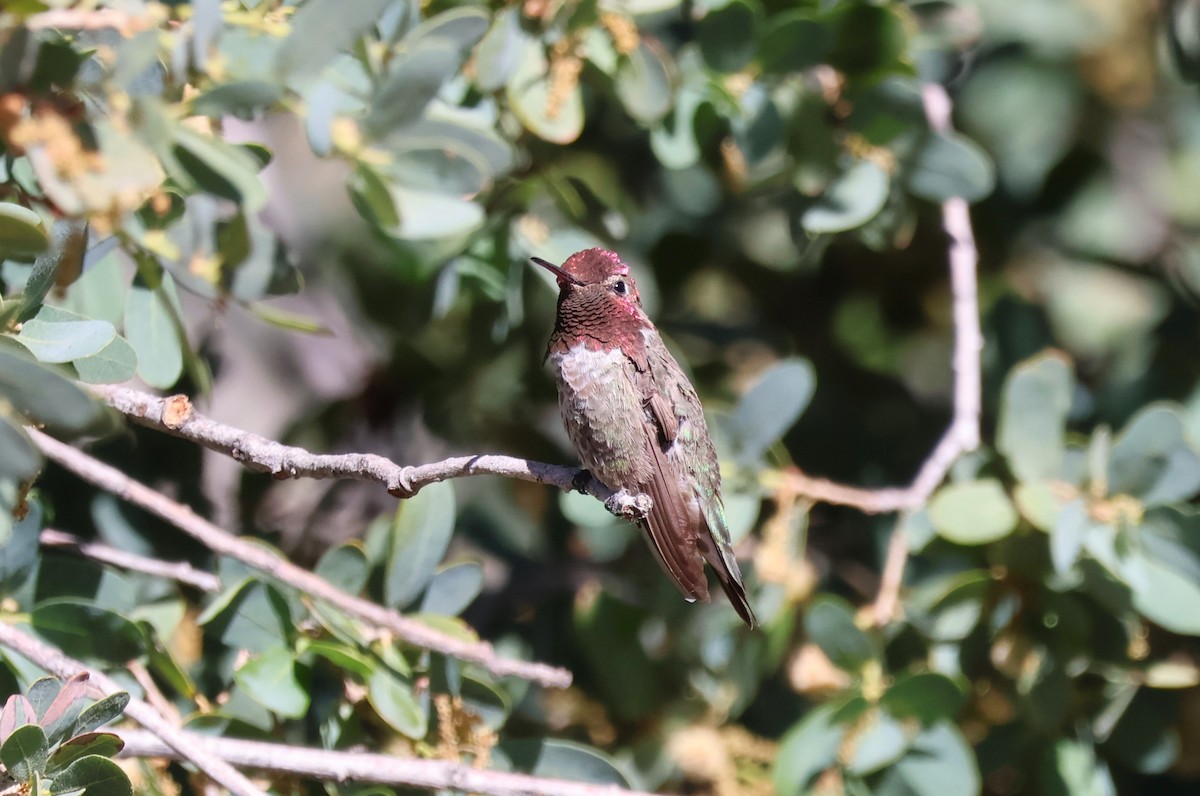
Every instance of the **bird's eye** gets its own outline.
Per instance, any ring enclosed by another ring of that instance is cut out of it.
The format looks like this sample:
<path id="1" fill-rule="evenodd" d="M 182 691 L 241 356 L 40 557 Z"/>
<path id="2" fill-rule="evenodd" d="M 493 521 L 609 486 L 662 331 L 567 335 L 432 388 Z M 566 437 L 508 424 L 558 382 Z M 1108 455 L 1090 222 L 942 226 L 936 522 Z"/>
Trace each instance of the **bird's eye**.
<path id="1" fill-rule="evenodd" d="M 627 291 L 627 286 L 625 280 L 619 280 L 613 284 L 613 290 L 619 295 L 625 295 Z"/>

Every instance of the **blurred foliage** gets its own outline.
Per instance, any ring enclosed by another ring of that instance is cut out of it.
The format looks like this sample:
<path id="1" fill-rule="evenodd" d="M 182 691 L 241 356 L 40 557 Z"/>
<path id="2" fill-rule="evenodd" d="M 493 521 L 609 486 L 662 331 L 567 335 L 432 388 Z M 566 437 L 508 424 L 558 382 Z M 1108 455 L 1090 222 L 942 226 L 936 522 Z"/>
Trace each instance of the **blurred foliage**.
<path id="1" fill-rule="evenodd" d="M 1136 0 L 524 0 L 518 4 L 395 0 L 80 4 L 21 0 L 0 9 L 0 583 L 11 616 L 74 655 L 119 671 L 136 657 L 192 727 L 211 733 L 463 759 L 480 765 L 687 792 L 897 794 L 1191 792 L 1200 761 L 1200 366 L 1196 304 L 1200 289 L 1200 5 Z M 209 397 L 219 418 L 320 451 L 372 450 L 412 464 L 468 449 L 571 462 L 541 358 L 555 309 L 551 280 L 526 276 L 528 255 L 557 260 L 594 244 L 616 249 L 633 265 L 646 305 L 699 384 L 725 465 L 726 501 L 761 630 L 746 630 L 726 604 L 683 604 L 629 528 L 588 497 L 482 478 L 431 487 L 397 507 L 376 486 L 275 483 L 150 431 L 127 432 L 79 383 L 140 382 Z M 381 638 L 355 622 L 233 562 L 212 559 L 154 520 L 47 468 L 23 429 L 31 422 L 62 438 L 97 440 L 96 453 L 242 532 L 280 546 L 340 587 L 407 611 L 441 629 L 572 668 L 577 686 L 551 693 Z M 926 509 L 899 519 L 913 549 L 899 619 L 880 630 L 866 616 L 892 520 L 808 503 L 787 489 L 789 467 L 868 486 L 908 482 L 949 417 L 951 321 L 939 203 L 952 196 L 974 202 L 984 329 L 985 448 L 962 459 Z M 139 553 L 213 567 L 223 584 L 215 595 L 38 549 L 38 532 L 48 523 Z M 947 85 L 961 134 L 932 134 L 923 117 L 921 82 Z M 23 659 L 0 653 L 0 689 L 43 689 Z M 183 770 L 146 770 L 145 793 L 191 787 Z M 281 780 L 277 792 L 316 792 Z"/>

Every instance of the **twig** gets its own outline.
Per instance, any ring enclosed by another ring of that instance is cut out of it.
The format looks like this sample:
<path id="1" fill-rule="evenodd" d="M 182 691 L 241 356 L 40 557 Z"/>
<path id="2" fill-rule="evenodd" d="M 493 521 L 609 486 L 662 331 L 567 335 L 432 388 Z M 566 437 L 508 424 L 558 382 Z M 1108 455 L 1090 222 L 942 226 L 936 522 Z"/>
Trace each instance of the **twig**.
<path id="1" fill-rule="evenodd" d="M 148 730 L 147 736 L 156 738 L 181 758 L 190 762 L 207 776 L 236 796 L 265 796 L 265 792 L 257 787 L 231 765 L 197 742 L 196 736 L 174 727 L 147 703 L 132 696 L 124 714 L 135 720 Z M 0 644 L 22 655 L 50 673 L 63 678 L 68 678 L 80 672 L 87 672 L 91 682 L 107 695 L 124 690 L 113 680 L 101 672 L 90 668 L 34 637 L 23 632 L 7 622 L 0 621 Z"/>
<path id="2" fill-rule="evenodd" d="M 74 551 L 85 557 L 125 569 L 177 581 L 203 592 L 219 591 L 220 581 L 216 576 L 196 568 L 185 562 L 165 562 L 120 550 L 100 543 L 91 542 L 58 530 L 47 528 L 42 531 L 39 538 L 41 545 Z"/>
<path id="3" fill-rule="evenodd" d="M 968 203 L 962 197 L 951 197 L 942 204 L 943 227 L 950 241 L 948 256 L 951 280 L 953 322 L 955 333 L 953 356 L 954 388 L 954 413 L 949 427 L 908 488 L 911 497 L 910 510 L 923 506 L 932 493 L 943 480 L 958 457 L 978 447 L 980 440 L 981 390 L 981 353 L 983 341 L 979 317 L 976 273 L 978 254 L 971 223 Z M 875 621 L 885 625 L 896 613 L 908 549 L 902 518 L 892 533 L 879 592 L 874 605 Z M 945 134 L 953 131 L 951 118 L 952 102 L 940 84 L 928 83 L 922 86 L 923 105 L 930 126 L 936 133 Z"/>
<path id="4" fill-rule="evenodd" d="M 544 664 L 500 658 L 489 643 L 466 641 L 446 634 L 396 612 L 341 591 L 314 574 L 278 556 L 264 547 L 239 539 L 194 513 L 192 509 L 169 498 L 81 451 L 30 428 L 29 434 L 47 457 L 87 481 L 168 521 L 218 554 L 234 558 L 296 589 L 302 594 L 330 605 L 360 620 L 391 632 L 404 642 L 479 665 L 496 676 L 513 676 L 534 681 L 549 687 L 568 687 L 572 681 L 570 671 Z"/>
<path id="5" fill-rule="evenodd" d="M 460 763 L 442 760 L 410 759 L 373 753 L 347 752 L 288 746 L 280 744 L 209 736 L 195 736 L 195 742 L 230 763 L 239 767 L 311 777 L 324 781 L 373 783 L 387 785 L 407 785 L 431 789 L 504 796 L 651 796 L 643 792 L 631 791 L 613 785 L 599 785 L 474 768 Z M 172 756 L 169 749 L 150 734 L 134 730 L 118 729 L 117 733 L 126 743 L 121 755 L 128 757 L 153 757 Z"/>
<path id="6" fill-rule="evenodd" d="M 181 437 L 233 458 L 252 470 L 269 473 L 277 478 L 335 478 L 376 481 L 397 497 L 408 498 L 428 484 L 466 476 L 493 475 L 549 485 L 568 491 L 580 487 L 580 469 L 505 456 L 484 454 L 455 457 L 439 462 L 417 466 L 402 466 L 385 457 L 373 454 L 315 454 L 298 447 L 288 446 L 247 431 L 221 423 L 196 411 L 186 396 L 178 395 L 162 398 L 135 390 L 116 386 L 91 386 L 92 390 L 111 406 L 140 424 Z M 594 479 L 586 479 L 583 483 L 589 493 L 601 501 L 613 498 L 613 492 Z"/>

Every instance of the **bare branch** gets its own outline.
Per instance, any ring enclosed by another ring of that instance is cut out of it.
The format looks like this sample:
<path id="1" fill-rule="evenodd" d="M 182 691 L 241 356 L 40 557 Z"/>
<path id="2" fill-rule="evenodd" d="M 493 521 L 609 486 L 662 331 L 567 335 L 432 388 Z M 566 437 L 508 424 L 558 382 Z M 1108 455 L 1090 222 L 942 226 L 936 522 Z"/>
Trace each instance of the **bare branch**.
<path id="1" fill-rule="evenodd" d="M 568 687 L 572 676 L 568 670 L 543 664 L 499 658 L 489 643 L 466 641 L 446 634 L 394 611 L 340 591 L 318 576 L 282 558 L 263 546 L 239 539 L 198 515 L 190 508 L 171 499 L 83 452 L 30 428 L 29 434 L 47 457 L 87 481 L 168 521 L 218 554 L 234 558 L 296 589 L 305 596 L 328 604 L 355 618 L 391 632 L 401 641 L 479 665 L 496 676 L 515 676 L 551 687 Z"/>
<path id="2" fill-rule="evenodd" d="M 453 761 L 399 758 L 393 755 L 334 751 L 220 737 L 196 736 L 195 741 L 210 752 L 238 767 L 310 777 L 324 781 L 373 783 L 387 785 L 407 785 L 438 790 L 448 790 L 499 796 L 650 796 L 643 792 L 631 791 L 612 785 L 599 785 L 474 768 Z M 126 744 L 121 754 L 126 757 L 170 757 L 172 751 L 150 734 L 133 730 L 116 730 Z"/>
<path id="3" fill-rule="evenodd" d="M 376 454 L 315 454 L 298 447 L 288 446 L 253 433 L 221 423 L 198 412 L 185 395 L 163 398 L 119 386 L 91 386 L 92 390 L 111 406 L 140 424 L 181 437 L 233 458 L 252 470 L 268 473 L 279 479 L 306 477 L 320 479 L 335 478 L 374 481 L 383 485 L 396 497 L 409 498 L 426 485 L 454 478 L 479 475 L 492 475 L 555 486 L 566 491 L 584 486 L 589 493 L 603 502 L 615 494 L 595 479 L 580 479 L 580 469 L 500 455 L 483 454 L 455 457 L 439 462 L 417 466 L 403 466 Z"/>
<path id="4" fill-rule="evenodd" d="M 123 551 L 100 543 L 91 542 L 58 530 L 47 528 L 40 532 L 39 542 L 44 546 L 70 550 L 88 558 L 125 569 L 177 581 L 203 592 L 217 591 L 220 587 L 220 581 L 215 575 L 198 569 L 185 562 L 166 562 Z"/>
<path id="5" fill-rule="evenodd" d="M 981 354 L 983 339 L 979 318 L 977 276 L 978 253 L 971 223 L 968 202 L 960 197 L 951 197 L 942 204 L 943 227 L 950 241 L 949 256 L 955 337 L 953 355 L 954 387 L 954 412 L 950 426 L 920 470 L 909 488 L 912 499 L 910 509 L 921 506 L 944 479 L 958 457 L 978 447 L 980 440 L 981 390 Z M 908 555 L 908 545 L 901 521 L 894 530 L 889 546 L 879 593 L 874 604 L 875 620 L 881 624 L 888 622 L 896 613 L 904 568 Z M 922 86 L 923 106 L 932 131 L 942 134 L 953 132 L 951 116 L 952 102 L 940 84 L 928 83 Z"/>
<path id="6" fill-rule="evenodd" d="M 265 793 L 223 759 L 198 743 L 196 737 L 173 726 L 152 707 L 142 700 L 132 697 L 124 712 L 126 716 L 135 720 L 148 730 L 147 737 L 155 738 L 181 758 L 190 762 L 207 776 L 236 796 L 265 796 Z M 101 672 L 90 668 L 7 622 L 0 621 L 0 645 L 18 653 L 52 674 L 65 679 L 85 671 L 92 682 L 105 696 L 124 690 L 113 680 Z"/>

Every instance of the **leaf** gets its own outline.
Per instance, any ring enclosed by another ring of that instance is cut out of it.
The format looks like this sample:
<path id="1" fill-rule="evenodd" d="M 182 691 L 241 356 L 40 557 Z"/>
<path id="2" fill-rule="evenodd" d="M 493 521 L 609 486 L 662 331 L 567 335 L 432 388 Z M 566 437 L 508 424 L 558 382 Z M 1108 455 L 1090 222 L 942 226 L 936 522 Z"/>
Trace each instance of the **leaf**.
<path id="1" fill-rule="evenodd" d="M 49 756 L 49 745 L 43 729 L 37 725 L 25 725 L 16 729 L 0 747 L 0 760 L 8 770 L 8 775 L 18 782 L 28 783 L 35 774 L 44 773 Z"/>
<path id="2" fill-rule="evenodd" d="M 363 550 L 362 543 L 357 541 L 349 541 L 330 549 L 321 557 L 314 570 L 316 574 L 340 590 L 353 595 L 359 594 L 365 585 L 370 572 L 370 565 Z"/>
<path id="3" fill-rule="evenodd" d="M 47 321 L 36 317 L 25 322 L 15 339 L 27 348 L 42 362 L 63 363 L 96 355 L 117 337 L 115 329 L 109 322 L 100 320 L 77 320 Z"/>
<path id="4" fill-rule="evenodd" d="M 17 258 L 24 258 L 39 254 L 49 246 L 50 240 L 39 215 L 35 212 L 18 204 L 7 202 L 0 202 L 0 251 L 4 252 L 4 257 Z"/>
<path id="5" fill-rule="evenodd" d="M 94 730 L 119 718 L 130 701 L 130 696 L 127 692 L 121 691 L 109 695 L 87 707 L 81 712 L 76 720 L 72 733 L 77 736 L 90 733 Z"/>
<path id="6" fill-rule="evenodd" d="M 444 567 L 437 572 L 426 590 L 419 608 L 419 613 L 440 614 L 450 616 L 456 616 L 463 612 L 478 596 L 483 586 L 483 571 L 481 566 L 474 562 L 465 562 Z"/>
<path id="7" fill-rule="evenodd" d="M 291 32 L 276 53 L 275 68 L 280 75 L 295 80 L 310 77 L 320 71 L 341 52 L 348 50 L 359 36 L 374 25 L 389 4 L 391 0 L 361 0 L 348 4 L 340 0 L 311 0 L 301 5 L 291 20 Z"/>
<path id="8" fill-rule="evenodd" d="M 405 189 L 397 186 L 392 193 L 399 211 L 400 223 L 394 235 L 402 240 L 417 241 L 454 238 L 464 238 L 483 225 L 485 217 L 483 208 L 475 202 L 435 193 Z"/>
<path id="9" fill-rule="evenodd" d="M 1164 505 L 1189 498 L 1200 489 L 1200 456 L 1188 443 L 1183 419 L 1176 406 L 1159 404 L 1144 408 L 1133 417 L 1115 441 L 1110 452 L 1108 464 L 1108 485 L 1110 494 L 1128 494 L 1138 498 L 1146 506 Z"/>
<path id="10" fill-rule="evenodd" d="M 385 566 L 384 585 L 385 604 L 394 607 L 401 607 L 413 601 L 426 587 L 448 547 L 455 526 L 455 495 L 451 482 L 445 481 L 425 487 L 413 497 L 401 503 L 393 522 L 389 536 L 390 548 Z"/>
<path id="11" fill-rule="evenodd" d="M 943 721 L 923 731 L 914 741 L 907 754 L 895 764 L 895 771 L 916 796 L 945 796 L 949 794 L 971 794 L 980 792 L 981 782 L 974 752 L 962 735 L 960 730 L 950 722 Z"/>
<path id="12" fill-rule="evenodd" d="M 42 458 L 37 448 L 25 433 L 20 419 L 12 417 L 7 407 L 0 406 L 0 480 L 7 479 L 17 483 L 30 479 L 40 471 L 42 464 Z M 0 557 L 0 592 L 6 579 L 6 564 Z M 0 543 L 5 537 L 9 534 L 0 534 Z M 7 512 L 0 506 L 0 512 Z M 4 546 L 0 544 L 0 551 Z"/>
<path id="13" fill-rule="evenodd" d="M 551 91 L 548 63 L 541 42 L 530 40 L 526 45 L 517 66 L 506 84 L 506 95 L 513 113 L 526 129 L 549 143 L 568 144 L 576 140 L 582 132 L 584 121 L 582 94 L 577 84 L 562 97 L 560 92 Z M 556 100 L 551 102 L 552 92 Z"/>
<path id="14" fill-rule="evenodd" d="M 217 634 L 223 644 L 236 649 L 243 649 L 253 652 L 264 652 L 273 648 L 286 647 L 293 632 L 293 626 L 287 603 L 274 587 L 257 580 L 247 580 L 219 598 L 196 621 L 212 633 Z"/>
<path id="15" fill-rule="evenodd" d="M 812 601 L 804 615 L 804 629 L 808 638 L 818 645 L 834 665 L 849 672 L 856 672 L 866 663 L 877 658 L 879 654 L 877 647 L 873 640 L 855 625 L 853 608 L 844 600 L 832 595 L 823 595 Z"/>
<path id="16" fill-rule="evenodd" d="M 660 120 L 668 114 L 672 108 L 673 86 L 675 81 L 674 66 L 661 46 L 649 39 L 642 38 L 637 47 L 619 66 L 614 84 L 614 90 L 631 117 L 643 124 L 651 124 Z"/>
<path id="17" fill-rule="evenodd" d="M 877 215 L 886 203 L 889 186 L 888 174 L 880 166 L 871 161 L 863 160 L 857 162 L 837 177 L 826 190 L 801 216 L 801 223 L 805 230 L 812 234 L 835 233 L 860 227 Z"/>
<path id="18" fill-rule="evenodd" d="M 909 745 L 908 735 L 901 723 L 886 713 L 879 711 L 872 711 L 864 720 L 867 725 L 856 734 L 852 747 L 853 751 L 845 767 L 849 773 L 856 776 L 865 776 L 875 772 L 893 763 L 905 752 Z"/>
<path id="19" fill-rule="evenodd" d="M 333 641 L 309 640 L 303 643 L 302 652 L 306 655 L 311 654 L 323 658 L 335 666 L 364 680 L 368 679 L 376 667 L 376 663 L 368 658 L 352 646 Z"/>
<path id="20" fill-rule="evenodd" d="M 425 737 L 428 721 L 428 711 L 418 700 L 413 691 L 411 683 L 401 679 L 385 666 L 378 666 L 371 675 L 368 682 L 368 698 L 379 717 L 395 730 L 412 739 L 419 739 Z"/>
<path id="21" fill-rule="evenodd" d="M 47 773 L 52 776 L 68 767 L 75 761 L 87 755 L 98 755 L 104 757 L 115 757 L 124 747 L 124 741 L 117 735 L 110 733 L 87 733 L 72 737 L 56 749 L 50 756 L 47 767 Z"/>
<path id="22" fill-rule="evenodd" d="M 88 702 L 86 694 L 88 687 L 88 676 L 83 672 L 69 678 L 62 686 L 59 692 L 38 721 L 45 731 L 49 743 L 54 744 L 58 743 L 74 725 L 76 720 Z"/>
<path id="23" fill-rule="evenodd" d="M 1065 448 L 1064 435 L 1073 387 L 1073 375 L 1069 364 L 1062 355 L 1050 352 L 1020 363 L 1008 376 L 1003 389 L 997 435 L 997 447 L 1006 457 L 1013 473 L 1021 482 L 1061 478 Z"/>
<path id="24" fill-rule="evenodd" d="M 1075 794 L 1115 794 L 1116 790 L 1105 765 L 1097 759 L 1093 745 L 1070 738 L 1060 738 L 1054 744 L 1048 760 L 1042 771 L 1042 792 L 1050 796 L 1071 796 Z"/>
<path id="25" fill-rule="evenodd" d="M 459 48 L 450 42 L 432 39 L 404 54 L 392 65 L 372 101 L 371 109 L 363 121 L 363 131 L 369 139 L 377 139 L 418 119 L 429 103 L 439 92 L 443 84 L 456 74 L 461 65 L 463 55 Z"/>
<path id="26" fill-rule="evenodd" d="M 478 42 L 482 39 L 489 28 L 491 16 L 486 9 L 472 6 L 459 6 L 439 13 L 424 21 L 406 35 L 405 44 L 423 45 L 427 42 L 434 40 L 452 44 L 458 48 L 463 59 Z"/>
<path id="27" fill-rule="evenodd" d="M 251 658 L 234 673 L 235 682 L 242 687 L 252 699 L 280 716 L 291 718 L 302 718 L 308 710 L 310 699 L 307 691 L 296 676 L 296 662 L 290 649 L 282 647 L 273 647 Z"/>
<path id="28" fill-rule="evenodd" d="M 991 543 L 1007 536 L 1015 529 L 1018 521 L 1018 514 L 999 481 L 991 478 L 977 481 L 956 483 L 944 487 L 935 494 L 930 503 L 929 514 L 935 528 L 940 536 L 957 544 L 974 545 Z"/>
<path id="29" fill-rule="evenodd" d="M 173 153 L 180 165 L 201 188 L 215 195 L 240 203 L 243 213 L 253 213 L 262 209 L 267 197 L 265 188 L 258 176 L 260 163 L 244 149 L 219 139 L 203 135 L 185 126 L 176 125 L 172 132 L 174 144 Z"/>
<path id="30" fill-rule="evenodd" d="M 96 658 L 116 664 L 124 664 L 142 653 L 145 640 L 139 627 L 119 614 L 84 600 L 75 598 L 57 598 L 39 603 L 32 611 L 30 622 L 36 632 L 75 657 Z"/>
<path id="31" fill-rule="evenodd" d="M 480 90 L 490 92 L 500 89 L 507 83 L 518 64 L 530 38 L 521 28 L 519 11 L 514 7 L 500 8 L 495 14 L 491 27 L 476 47 L 474 81 Z"/>
<path id="32" fill-rule="evenodd" d="M 175 319 L 176 315 L 169 292 L 170 276 L 163 273 L 163 283 L 153 289 L 137 283 L 131 287 L 126 300 L 124 328 L 128 340 L 136 355 L 138 375 L 149 385 L 167 390 L 177 382 L 183 371 L 183 344 Z"/>
<path id="33" fill-rule="evenodd" d="M 1138 611 L 1152 621 L 1168 630 L 1185 635 L 1200 636 L 1200 583 L 1158 560 L 1136 554 L 1131 562 L 1139 567 L 1142 576 L 1130 582 L 1133 592 L 1133 604 Z"/>
<path id="34" fill-rule="evenodd" d="M 37 717 L 35 709 L 26 696 L 19 693 L 14 693 L 9 696 L 0 714 L 0 746 L 4 743 L 18 727 L 28 724 L 37 724 Z"/>
<path id="35" fill-rule="evenodd" d="M 833 43 L 832 32 L 827 25 L 814 18 L 810 10 L 795 10 L 772 15 L 769 21 L 758 54 L 759 59 L 766 71 L 776 73 L 797 73 L 822 63 Z"/>
<path id="36" fill-rule="evenodd" d="M 262 80 L 245 80 L 220 84 L 196 97 L 191 103 L 191 110 L 193 114 L 218 118 L 229 115 L 244 119 L 250 119 L 259 113 L 272 107 L 283 98 L 283 88 L 278 84 Z"/>
<path id="37" fill-rule="evenodd" d="M 740 399 L 729 418 L 729 431 L 737 448 L 739 461 L 745 464 L 758 462 L 770 446 L 776 443 L 795 423 L 809 403 L 815 390 L 815 374 L 811 365 L 807 360 L 793 358 L 779 361 L 770 367 Z"/>
<path id="38" fill-rule="evenodd" d="M 714 69 L 720 72 L 735 72 L 746 66 L 754 57 L 756 50 L 756 41 L 761 10 L 745 0 L 731 0 L 719 7 L 709 10 L 697 25 L 696 38 L 706 62 Z"/>
<path id="39" fill-rule="evenodd" d="M 957 197 L 974 202 L 986 197 L 993 191 L 995 183 L 994 167 L 988 155 L 976 144 L 958 133 L 940 134 L 931 136 L 919 153 L 912 169 L 907 176 L 908 189 L 917 196 L 938 203 Z"/>
<path id="40" fill-rule="evenodd" d="M 52 228 L 50 249 L 37 257 L 23 293 L 24 305 L 18 317 L 18 321 L 25 321 L 37 314 L 42 307 L 42 303 L 49 290 L 57 284 L 64 286 L 74 281 L 82 271 L 88 233 L 87 222 L 74 219 L 56 219 Z"/>
<path id="41" fill-rule="evenodd" d="M 25 349 L 0 337 L 0 397 L 6 399 L 23 415 L 45 425 L 54 432 L 62 434 L 77 434 L 101 430 L 109 417 L 102 404 L 51 367 L 35 362 Z"/>
<path id="42" fill-rule="evenodd" d="M 881 699 L 879 704 L 893 716 L 900 719 L 914 718 L 927 727 L 941 720 L 954 720 L 966 702 L 966 693 L 955 681 L 945 675 L 929 672 L 899 676 Z"/>
<path id="43" fill-rule="evenodd" d="M 805 717 L 781 738 L 778 753 L 775 758 L 773 777 L 776 792 L 780 794 L 794 794 L 807 793 L 811 783 L 819 774 L 836 763 L 838 750 L 845 735 L 845 730 L 834 718 L 838 706 L 829 701 L 809 710 Z"/>
<path id="44" fill-rule="evenodd" d="M 512 770 L 538 777 L 562 779 L 629 788 L 633 786 L 627 776 L 612 759 L 598 750 L 578 743 L 553 739 L 520 739 L 502 741 L 495 750 L 507 759 Z"/>
<path id="45" fill-rule="evenodd" d="M 55 779 L 51 790 L 51 794 L 63 794 L 82 788 L 86 790 L 86 796 L 132 796 L 132 786 L 127 775 L 116 763 L 106 757 L 98 755 L 87 755 L 74 761 Z"/>
<path id="46" fill-rule="evenodd" d="M 80 380 L 89 384 L 117 384 L 133 378 L 137 370 L 138 361 L 136 353 L 131 344 L 118 334 L 110 342 L 94 355 L 74 360 L 72 364 Z"/>

